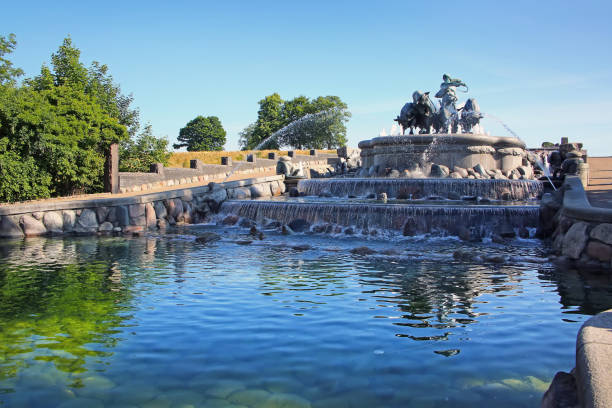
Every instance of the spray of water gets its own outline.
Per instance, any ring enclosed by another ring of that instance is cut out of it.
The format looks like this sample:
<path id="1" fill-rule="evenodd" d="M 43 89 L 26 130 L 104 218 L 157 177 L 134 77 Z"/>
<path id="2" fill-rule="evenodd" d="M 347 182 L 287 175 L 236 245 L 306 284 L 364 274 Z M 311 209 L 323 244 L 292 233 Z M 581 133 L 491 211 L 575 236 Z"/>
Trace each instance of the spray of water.
<path id="1" fill-rule="evenodd" d="M 534 159 L 537 166 L 544 172 L 545 176 L 548 180 L 555 191 L 557 190 L 555 186 L 550 177 L 550 170 L 542 161 L 537 155 L 534 155 Z M 522 141 L 522 139 L 508 126 L 499 118 L 491 114 L 483 113 L 483 117 L 489 117 L 493 119 L 499 123 L 514 137 Z"/>
<path id="2" fill-rule="evenodd" d="M 280 145 L 287 141 L 288 137 L 299 132 L 306 126 L 313 123 L 316 120 L 325 119 L 337 115 L 343 114 L 345 110 L 340 108 L 332 108 L 327 110 L 306 115 L 290 123 L 266 138 L 252 150 L 261 150 L 267 143 L 280 138 Z M 245 164 L 241 163 L 231 170 L 223 181 L 227 181 L 232 175 Z"/>

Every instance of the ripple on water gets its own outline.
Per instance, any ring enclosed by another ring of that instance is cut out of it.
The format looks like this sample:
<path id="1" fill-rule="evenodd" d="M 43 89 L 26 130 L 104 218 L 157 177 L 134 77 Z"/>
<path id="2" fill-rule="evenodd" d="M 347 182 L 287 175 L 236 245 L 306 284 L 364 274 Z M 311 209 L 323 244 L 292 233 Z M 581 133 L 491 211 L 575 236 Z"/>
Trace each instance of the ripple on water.
<path id="1" fill-rule="evenodd" d="M 475 406 L 494 399 L 496 406 L 533 406 L 556 371 L 571 368 L 576 330 L 589 314 L 612 306 L 612 290 L 589 279 L 555 270 L 541 255 L 547 250 L 539 241 L 515 241 L 506 248 L 495 244 L 467 244 L 451 239 L 427 240 L 423 238 L 394 241 L 318 235 L 281 236 L 268 231 L 264 240 L 244 246 L 222 241 L 209 246 L 198 245 L 193 238 L 201 231 L 215 231 L 229 241 L 240 239 L 241 230 L 206 226 L 191 227 L 186 234 L 131 239 L 100 239 L 80 238 L 28 240 L 0 249 L 0 344 L 5 359 L 0 367 L 0 402 L 13 405 L 86 406 L 313 406 Z M 456 249 L 507 257 L 507 263 L 495 264 L 453 259 Z M 353 255 L 349 250 L 365 245 L 377 252 L 370 256 Z"/>

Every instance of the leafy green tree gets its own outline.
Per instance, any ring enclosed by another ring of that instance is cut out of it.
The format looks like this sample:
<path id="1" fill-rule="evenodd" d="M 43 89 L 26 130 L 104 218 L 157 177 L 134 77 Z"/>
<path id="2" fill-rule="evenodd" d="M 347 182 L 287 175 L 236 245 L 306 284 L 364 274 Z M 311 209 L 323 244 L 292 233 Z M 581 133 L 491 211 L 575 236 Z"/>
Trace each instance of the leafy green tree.
<path id="1" fill-rule="evenodd" d="M 186 147 L 188 151 L 221 151 L 226 141 L 226 133 L 218 117 L 213 116 L 204 117 L 200 115 L 195 118 L 186 124 L 186 126 L 180 129 L 178 139 L 179 143 L 172 145 L 176 149 Z"/>
<path id="2" fill-rule="evenodd" d="M 22 75 L 23 71 L 18 68 L 14 68 L 11 61 L 4 57 L 6 55 L 12 53 L 15 48 L 17 43 L 14 35 L 12 32 L 8 37 L 0 36 L 0 86 L 14 85 L 16 78 Z"/>
<path id="3" fill-rule="evenodd" d="M 240 135 L 240 144 L 243 149 L 277 149 L 281 146 L 288 146 L 298 149 L 316 149 L 340 147 L 346 144 L 346 123 L 351 115 L 347 109 L 347 105 L 337 96 L 321 96 L 311 100 L 304 96 L 300 96 L 288 101 L 283 101 L 278 94 L 273 94 L 259 101 L 260 107 L 257 121 L 242 131 Z M 273 138 L 269 137 L 284 127 L 284 131 Z"/>
<path id="4" fill-rule="evenodd" d="M 131 138 L 120 145 L 120 171 L 129 172 L 148 172 L 152 163 L 160 163 L 167 165 L 171 155 L 167 150 L 169 142 L 166 138 L 158 138 L 153 135 L 152 126 L 148 123 L 136 138 Z"/>
<path id="5" fill-rule="evenodd" d="M 249 139 L 244 141 L 247 143 L 242 146 L 243 150 L 262 149 L 278 149 L 280 144 L 274 139 L 268 139 L 265 144 L 261 144 L 275 132 L 279 130 L 286 124 L 283 115 L 283 106 L 284 102 L 278 94 L 274 93 L 259 101 L 259 105 L 258 118 L 254 126 L 253 131 Z"/>

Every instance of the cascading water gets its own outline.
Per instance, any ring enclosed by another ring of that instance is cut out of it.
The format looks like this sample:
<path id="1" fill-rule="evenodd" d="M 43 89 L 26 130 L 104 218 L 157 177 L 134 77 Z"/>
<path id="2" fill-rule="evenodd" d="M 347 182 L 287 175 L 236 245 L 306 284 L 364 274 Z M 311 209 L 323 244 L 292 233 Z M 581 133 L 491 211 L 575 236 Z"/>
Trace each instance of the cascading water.
<path id="1" fill-rule="evenodd" d="M 348 227 L 353 227 L 365 230 L 378 229 L 390 231 L 404 231 L 408 222 L 412 234 L 434 233 L 456 235 L 463 229 L 476 229 L 479 236 L 488 236 L 503 229 L 536 228 L 539 216 L 539 206 L 447 206 L 425 205 L 400 205 L 357 203 L 319 203 L 229 200 L 223 203 L 220 209 L 221 213 L 233 214 L 260 222 L 272 219 L 286 224 L 297 219 L 303 219 L 312 224 L 325 224 Z"/>
<path id="2" fill-rule="evenodd" d="M 372 193 L 376 194 L 384 192 L 391 198 L 409 198 L 435 196 L 450 198 L 449 193 L 456 197 L 465 196 L 482 197 L 497 200 L 509 200 L 524 201 L 537 199 L 542 193 L 543 187 L 541 182 L 533 180 L 484 180 L 437 178 L 420 179 L 402 178 L 347 178 L 345 179 L 315 179 L 301 180 L 298 185 L 298 190 L 306 195 L 317 196 L 329 193 L 336 197 L 345 197 L 349 196 L 364 197 Z"/>

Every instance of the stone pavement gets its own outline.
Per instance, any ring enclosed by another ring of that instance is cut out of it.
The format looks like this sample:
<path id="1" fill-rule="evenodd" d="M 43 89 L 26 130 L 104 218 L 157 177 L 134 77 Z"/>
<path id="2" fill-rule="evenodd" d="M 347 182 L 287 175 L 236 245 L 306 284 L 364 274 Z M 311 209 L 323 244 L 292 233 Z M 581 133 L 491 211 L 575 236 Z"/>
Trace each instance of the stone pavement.
<path id="1" fill-rule="evenodd" d="M 589 182 L 587 188 L 586 188 L 589 201 L 593 206 L 599 207 L 612 208 L 612 157 L 588 157 L 589 171 Z"/>

